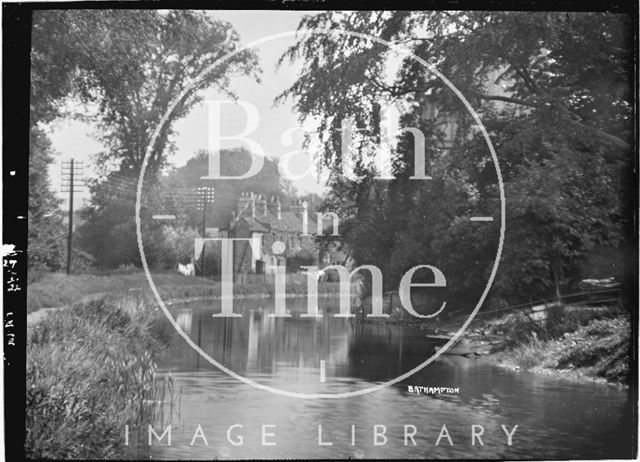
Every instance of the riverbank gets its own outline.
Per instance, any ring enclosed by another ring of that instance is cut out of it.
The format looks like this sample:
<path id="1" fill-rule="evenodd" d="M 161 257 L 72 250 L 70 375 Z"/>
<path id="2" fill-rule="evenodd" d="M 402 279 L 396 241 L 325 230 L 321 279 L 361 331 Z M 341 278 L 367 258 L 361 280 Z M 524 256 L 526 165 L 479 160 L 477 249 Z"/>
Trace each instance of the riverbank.
<path id="1" fill-rule="evenodd" d="M 595 382 L 628 385 L 632 342 L 629 315 L 620 308 L 613 306 L 594 306 L 568 305 L 564 306 L 550 306 L 545 309 L 508 311 L 491 317 L 477 316 L 445 355 L 456 355 L 480 357 L 490 364 L 512 370 L 530 371 L 540 374 L 578 382 Z M 465 321 L 467 315 L 463 314 L 447 319 L 422 320 L 408 316 L 400 310 L 394 310 L 391 317 L 384 321 L 388 324 L 423 330 L 429 338 L 440 338 L 443 342 L 451 338 Z"/>
<path id="2" fill-rule="evenodd" d="M 108 295 L 124 295 L 141 296 L 151 300 L 153 295 L 145 274 L 141 270 L 122 274 L 117 273 L 100 275 L 90 274 L 67 275 L 63 273 L 49 273 L 36 282 L 27 285 L 27 312 L 31 313 L 46 308 L 57 308 L 71 305 L 79 301 L 87 302 Z M 182 300 L 208 298 L 213 299 L 220 298 L 221 286 L 220 282 L 205 278 L 184 275 L 174 272 L 162 272 L 151 274 L 162 300 Z M 234 296 L 243 297 L 272 297 L 274 293 L 274 286 L 265 282 L 251 282 L 253 283 L 234 284 Z M 286 291 L 288 296 L 306 296 L 307 285 L 298 280 L 287 278 Z M 318 290 L 320 294 L 338 294 L 339 283 L 319 283 Z"/>
<path id="3" fill-rule="evenodd" d="M 31 330 L 27 339 L 26 390 L 26 431 L 25 448 L 27 459 L 99 459 L 128 457 L 122 433 L 124 425 L 135 426 L 153 422 L 157 401 L 167 401 L 167 382 L 156 382 L 156 362 L 169 345 L 171 336 L 167 325 L 157 313 L 147 307 L 142 299 L 129 297 L 118 301 L 102 299 L 76 304 L 65 311 L 52 313 Z"/>
<path id="4" fill-rule="evenodd" d="M 491 353 L 485 359 L 492 364 L 514 370 L 525 370 L 575 381 L 590 381 L 628 385 L 629 381 L 629 367 L 631 355 L 631 326 L 627 316 L 619 314 L 611 317 L 591 320 L 574 331 L 564 333 L 559 338 L 539 339 L 534 330 L 532 337 L 523 342 L 506 346 Z"/>
<path id="5" fill-rule="evenodd" d="M 629 381 L 632 342 L 630 316 L 621 306 L 552 305 L 543 310 L 519 310 L 488 318 L 477 317 L 463 334 L 458 345 L 471 346 L 475 355 L 481 355 L 485 361 L 493 365 L 512 370 L 529 371 L 570 381 L 609 383 L 627 386 Z M 450 334 L 455 330 L 450 327 L 443 330 Z"/>

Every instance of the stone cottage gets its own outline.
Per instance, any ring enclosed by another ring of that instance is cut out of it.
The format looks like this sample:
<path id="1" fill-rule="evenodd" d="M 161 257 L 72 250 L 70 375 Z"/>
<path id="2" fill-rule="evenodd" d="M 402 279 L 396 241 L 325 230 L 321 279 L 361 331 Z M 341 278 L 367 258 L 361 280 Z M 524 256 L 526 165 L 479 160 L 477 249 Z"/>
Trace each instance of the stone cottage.
<path id="1" fill-rule="evenodd" d="M 294 271 L 301 265 L 317 265 L 319 261 L 319 252 L 316 244 L 317 222 L 309 216 L 307 202 L 295 201 L 289 210 L 284 210 L 278 197 L 272 195 L 267 202 L 264 196 L 250 192 L 241 193 L 233 218 L 226 230 L 220 230 L 227 236 L 233 238 L 253 238 L 257 244 L 254 249 L 250 242 L 234 242 L 234 273 L 251 273 L 268 274 L 275 273 L 275 266 L 285 266 L 290 271 Z"/>

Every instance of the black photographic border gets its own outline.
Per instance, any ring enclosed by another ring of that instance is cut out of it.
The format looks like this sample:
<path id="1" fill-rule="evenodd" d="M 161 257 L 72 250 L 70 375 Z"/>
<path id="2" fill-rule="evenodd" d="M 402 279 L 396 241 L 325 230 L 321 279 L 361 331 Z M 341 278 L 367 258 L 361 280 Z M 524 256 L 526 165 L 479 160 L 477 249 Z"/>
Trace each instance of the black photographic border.
<path id="1" fill-rule="evenodd" d="M 596 12 L 605 12 L 630 15 L 635 25 L 633 33 L 634 44 L 635 68 L 628 70 L 634 74 L 634 107 L 635 123 L 633 168 L 627 172 L 626 183 L 624 210 L 625 216 L 633 217 L 625 231 L 626 247 L 632 250 L 628 256 L 628 280 L 623 281 L 623 293 L 632 311 L 632 349 L 630 383 L 635 431 L 633 431 L 632 452 L 637 455 L 638 392 L 638 116 L 638 4 L 632 0 L 602 0 L 595 2 L 568 0 L 425 0 L 419 3 L 399 0 L 393 2 L 376 0 L 327 1 L 281 0 L 274 1 L 238 0 L 207 1 L 199 0 L 162 0 L 158 1 L 104 1 L 3 3 L 3 172 L 2 243 L 15 245 L 14 250 L 3 258 L 4 388 L 4 439 L 6 460 L 25 460 L 26 325 L 28 206 L 28 177 L 31 20 L 33 11 L 55 9 L 154 9 L 158 8 L 252 10 L 401 10 L 405 9 L 462 10 L 482 10 Z"/>

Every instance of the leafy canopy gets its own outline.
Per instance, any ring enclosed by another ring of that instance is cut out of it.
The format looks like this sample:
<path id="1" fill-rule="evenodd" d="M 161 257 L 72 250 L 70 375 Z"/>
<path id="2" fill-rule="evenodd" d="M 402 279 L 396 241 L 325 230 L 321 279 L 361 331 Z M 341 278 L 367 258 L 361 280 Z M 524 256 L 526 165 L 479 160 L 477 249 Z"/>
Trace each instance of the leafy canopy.
<path id="1" fill-rule="evenodd" d="M 583 260 L 598 246 L 620 246 L 624 221 L 624 169 L 630 164 L 633 127 L 631 18 L 604 13 L 456 12 L 360 11 L 323 13 L 303 19 L 299 29 L 346 30 L 371 35 L 403 47 L 437 68 L 465 97 L 480 116 L 498 153 L 507 197 L 507 240 L 496 287 L 501 296 L 514 299 L 540 298 L 579 276 Z M 403 57 L 372 40 L 338 34 L 304 34 L 281 58 L 304 61 L 304 72 L 278 99 L 293 98 L 301 119 L 319 119 L 319 132 L 325 142 L 322 153 L 324 163 L 334 171 L 326 206 L 341 214 L 343 236 L 359 262 L 379 265 L 392 285 L 410 266 L 431 262 L 442 268 L 460 299 L 476 300 L 495 258 L 500 223 L 470 224 L 470 215 L 500 217 L 497 177 L 485 142 L 461 101 L 439 78 L 411 57 Z M 380 140 L 381 101 L 399 104 L 401 126 L 418 127 L 426 136 L 430 180 L 412 180 L 414 139 L 406 133 L 400 135 L 393 156 L 394 180 L 377 180 L 373 158 Z M 349 117 L 359 130 L 349 154 L 360 175 L 356 180 L 338 175 L 343 163 L 339 122 Z"/>

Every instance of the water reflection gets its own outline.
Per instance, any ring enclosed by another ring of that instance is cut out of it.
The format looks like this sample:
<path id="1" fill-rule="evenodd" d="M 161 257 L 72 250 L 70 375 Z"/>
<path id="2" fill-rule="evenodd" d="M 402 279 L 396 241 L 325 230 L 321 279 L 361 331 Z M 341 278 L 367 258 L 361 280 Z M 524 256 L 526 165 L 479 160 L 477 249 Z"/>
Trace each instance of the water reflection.
<path id="1" fill-rule="evenodd" d="M 332 382 L 329 378 L 359 378 L 374 381 L 385 381 L 396 377 L 421 363 L 434 353 L 437 342 L 428 339 L 421 329 L 396 327 L 386 324 L 382 319 L 364 323 L 352 319 L 338 318 L 331 316 L 338 313 L 337 299 L 321 299 L 320 311 L 324 316 L 316 318 L 302 318 L 298 315 L 306 310 L 305 300 L 290 300 L 286 302 L 292 314 L 290 318 L 278 318 L 267 316 L 273 312 L 272 300 L 252 300 L 236 301 L 234 310 L 244 315 L 240 318 L 213 318 L 212 313 L 219 312 L 219 306 L 193 305 L 173 308 L 173 314 L 179 326 L 210 356 L 237 373 L 257 380 L 265 375 L 288 374 L 282 389 L 299 389 L 300 383 L 292 382 L 289 374 L 293 368 L 319 374 L 321 361 L 325 362 L 327 382 L 321 392 L 332 393 Z M 183 342 L 179 342 L 169 366 L 178 370 L 208 368 L 212 367 Z"/>
<path id="2" fill-rule="evenodd" d="M 181 412 L 171 422 L 174 430 L 172 447 L 153 445 L 149 455 L 154 458 L 206 459 L 218 458 L 332 458 L 353 457 L 398 458 L 615 458 L 631 456 L 632 410 L 629 392 L 614 387 L 568 383 L 526 373 L 512 373 L 484 365 L 476 360 L 452 356 L 444 356 L 402 383 L 367 395 L 337 400 L 304 400 L 285 397 L 262 391 L 236 381 L 203 360 L 179 337 L 161 367 L 165 374 L 170 371 L 182 387 Z M 209 304 L 192 304 L 172 309 L 178 324 L 209 354 L 238 373 L 275 388 L 309 393 L 354 391 L 390 379 L 424 361 L 433 351 L 434 346 L 419 329 L 404 329 L 380 323 L 362 323 L 328 317 L 304 320 L 294 315 L 306 309 L 304 300 L 286 300 L 295 317 L 283 319 L 267 317 L 272 308 L 263 300 L 237 301 L 235 311 L 245 314 L 241 319 L 215 319 L 210 316 L 220 308 Z M 419 396 L 408 392 L 407 385 L 460 387 L 460 394 Z M 471 427 L 474 423 L 483 427 L 483 445 L 471 445 Z M 374 425 L 385 425 L 386 444 L 375 445 Z M 276 446 L 262 445 L 262 425 L 275 425 L 268 429 Z M 228 428 L 238 423 L 231 436 L 244 436 L 243 444 L 236 446 L 227 439 Z M 415 447 L 409 439 L 405 445 L 405 425 L 416 426 Z M 507 445 L 502 425 L 510 429 L 518 425 L 511 447 Z M 453 446 L 445 439 L 435 446 L 443 424 L 448 428 Z M 324 300 L 320 309 L 328 314 L 338 311 L 331 300 Z M 190 444 L 198 425 L 202 426 L 208 445 L 201 438 Z M 326 383 L 320 383 L 319 360 L 326 360 Z M 318 424 L 323 426 L 323 440 L 333 445 L 318 445 Z"/>

